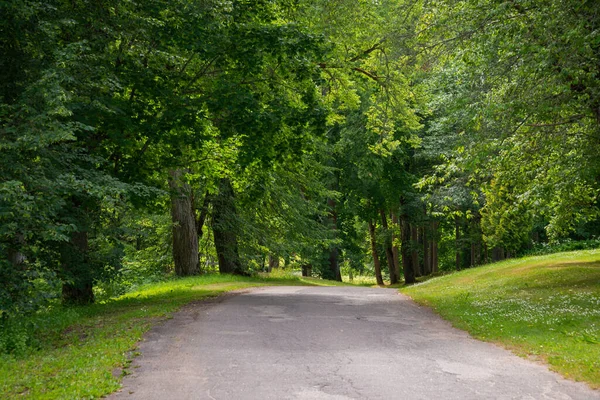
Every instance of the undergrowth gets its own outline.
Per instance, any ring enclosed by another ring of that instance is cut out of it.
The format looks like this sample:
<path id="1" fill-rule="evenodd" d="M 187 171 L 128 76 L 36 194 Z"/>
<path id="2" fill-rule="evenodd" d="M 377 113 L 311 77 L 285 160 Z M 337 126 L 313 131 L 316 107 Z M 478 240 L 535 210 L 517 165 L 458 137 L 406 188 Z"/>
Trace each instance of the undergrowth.
<path id="1" fill-rule="evenodd" d="M 11 354 L 0 355 L 0 398 L 75 399 L 97 398 L 117 390 L 121 379 L 138 341 L 153 324 L 168 317 L 183 305 L 193 301 L 200 300 L 233 290 L 262 285 L 306 285 L 327 284 L 327 282 L 287 275 L 278 277 L 244 277 L 221 275 L 206 275 L 143 285 L 125 295 L 88 306 L 72 307 L 55 307 L 27 318 L 23 318 L 4 326 L 0 332 L 0 343 L 11 350 Z"/>

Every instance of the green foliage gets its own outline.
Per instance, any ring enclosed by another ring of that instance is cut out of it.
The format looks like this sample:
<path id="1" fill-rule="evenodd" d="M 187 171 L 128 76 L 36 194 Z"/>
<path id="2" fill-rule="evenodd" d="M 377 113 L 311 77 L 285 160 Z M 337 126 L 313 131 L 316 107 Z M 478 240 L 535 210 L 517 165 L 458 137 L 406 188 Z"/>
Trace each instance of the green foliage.
<path id="1" fill-rule="evenodd" d="M 580 250 L 591 250 L 600 248 L 600 239 L 578 240 L 565 239 L 561 241 L 552 243 L 536 243 L 529 249 L 525 250 L 522 254 L 524 256 L 533 256 L 551 254 L 560 252 L 564 252 Z"/>
<path id="2" fill-rule="evenodd" d="M 226 253 L 241 260 L 238 273 L 261 271 L 269 254 L 286 261 L 290 267 L 311 266 L 315 275 L 334 278 L 337 263 L 348 273 L 372 273 L 367 223 L 377 224 L 376 250 L 386 271 L 384 248 L 393 243 L 412 250 L 417 243 L 404 237 L 390 215 L 435 237 L 439 245 L 440 269 L 463 268 L 483 261 L 484 249 L 514 255 L 542 242 L 595 237 L 599 234 L 600 153 L 600 89 L 597 66 L 600 21 L 593 2 L 574 4 L 557 0 L 513 2 L 474 1 L 249 1 L 81 2 L 5 0 L 0 7 L 0 177 L 0 280 L 0 319 L 11 333 L 2 346 L 17 349 L 29 342 L 16 319 L 55 304 L 61 295 L 66 303 L 106 300 L 141 284 L 163 280 L 173 271 L 172 234 L 167 177 L 171 170 L 182 170 L 200 235 L 201 271 L 217 270 L 214 227 L 226 220 L 239 248 Z M 227 215 L 219 215 L 214 204 L 219 195 L 227 197 Z M 426 258 L 420 240 L 418 252 L 420 262 Z M 224 194 L 222 181 L 231 182 L 231 190 Z M 382 214 L 390 227 L 384 230 Z"/>
<path id="3" fill-rule="evenodd" d="M 474 190 L 485 187 L 484 223 L 489 246 L 507 245 L 515 249 L 526 240 L 530 215 L 544 220 L 548 237 L 552 240 L 566 237 L 587 221 L 597 220 L 598 168 L 597 156 L 598 114 L 598 78 L 594 68 L 597 58 L 598 15 L 592 11 L 590 2 L 574 5 L 551 0 L 542 2 L 498 3 L 485 1 L 471 2 L 434 2 L 423 16 L 424 22 L 434 28 L 423 30 L 422 42 L 434 67 L 426 81 L 431 97 L 432 116 L 427 149 L 430 156 L 441 155 L 439 171 L 460 171 L 467 177 L 461 184 Z M 448 185 L 447 175 L 437 172 L 430 175 L 429 183 Z"/>

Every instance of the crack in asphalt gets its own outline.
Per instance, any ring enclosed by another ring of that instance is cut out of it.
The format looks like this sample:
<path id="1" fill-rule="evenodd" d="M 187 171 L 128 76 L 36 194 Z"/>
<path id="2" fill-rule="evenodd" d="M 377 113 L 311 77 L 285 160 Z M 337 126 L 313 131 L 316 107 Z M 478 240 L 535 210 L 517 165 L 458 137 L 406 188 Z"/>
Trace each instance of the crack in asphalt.
<path id="1" fill-rule="evenodd" d="M 131 375 L 124 377 L 122 389 L 108 399 L 208 399 L 212 400 L 235 399 L 279 400 L 284 399 L 323 399 L 330 400 L 353 399 L 499 399 L 600 400 L 600 392 L 589 389 L 586 385 L 565 380 L 545 367 L 520 358 L 492 344 L 480 342 L 442 320 L 427 308 L 418 306 L 409 299 L 393 290 L 355 287 L 264 287 L 186 307 L 169 320 L 151 330 L 139 347 L 140 356 L 132 362 Z"/>

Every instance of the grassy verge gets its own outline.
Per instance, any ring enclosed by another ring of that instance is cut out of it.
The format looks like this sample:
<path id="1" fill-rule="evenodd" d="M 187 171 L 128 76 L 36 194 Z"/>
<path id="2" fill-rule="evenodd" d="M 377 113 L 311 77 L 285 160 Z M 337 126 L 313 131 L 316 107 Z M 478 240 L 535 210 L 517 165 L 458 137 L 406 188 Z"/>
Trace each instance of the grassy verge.
<path id="1" fill-rule="evenodd" d="M 102 304 L 73 308 L 58 308 L 27 321 L 35 325 L 39 348 L 20 356 L 0 356 L 0 398 L 73 399 L 96 398 L 119 389 L 119 383 L 138 342 L 146 331 L 158 321 L 167 317 L 185 304 L 233 290 L 256 286 L 273 285 L 324 285 L 326 281 L 289 276 L 244 278 L 231 276 L 211 275 L 174 280 L 142 287 L 136 291 Z"/>
<path id="2" fill-rule="evenodd" d="M 569 378 L 586 382 L 595 388 L 600 388 L 600 250 L 589 250 L 512 260 L 467 270 L 433 279 L 401 290 L 419 303 L 429 306 L 457 327 L 468 331 L 476 338 L 501 344 L 518 354 L 548 363 L 550 368 Z"/>

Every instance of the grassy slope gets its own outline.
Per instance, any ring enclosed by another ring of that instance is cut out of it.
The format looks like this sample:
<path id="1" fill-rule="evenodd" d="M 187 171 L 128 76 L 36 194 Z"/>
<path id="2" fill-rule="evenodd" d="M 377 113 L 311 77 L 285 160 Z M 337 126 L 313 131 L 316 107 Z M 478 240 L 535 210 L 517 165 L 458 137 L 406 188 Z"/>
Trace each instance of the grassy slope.
<path id="1" fill-rule="evenodd" d="M 600 388 L 600 250 L 590 250 L 511 260 L 467 270 L 430 280 L 401 290 L 418 302 L 431 307 L 457 327 L 468 331 L 477 338 L 501 344 L 518 354 L 547 362 L 552 369 L 572 379 L 588 382 L 593 388 Z"/>
<path id="2" fill-rule="evenodd" d="M 19 357 L 0 356 L 0 398 L 26 397 L 55 399 L 60 398 L 96 398 L 119 389 L 122 370 L 126 368 L 138 341 L 153 324 L 165 318 L 185 304 L 233 290 L 255 286 L 274 285 L 326 285 L 332 282 L 290 276 L 278 278 L 246 278 L 230 276 L 211 275 L 183 279 L 148 285 L 108 303 L 69 309 L 58 309 L 37 317 L 33 322 L 37 327 L 41 349 Z"/>

